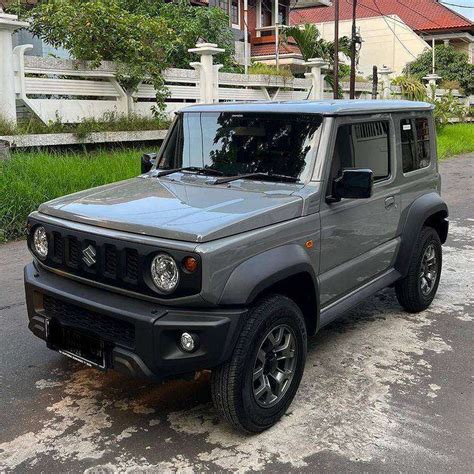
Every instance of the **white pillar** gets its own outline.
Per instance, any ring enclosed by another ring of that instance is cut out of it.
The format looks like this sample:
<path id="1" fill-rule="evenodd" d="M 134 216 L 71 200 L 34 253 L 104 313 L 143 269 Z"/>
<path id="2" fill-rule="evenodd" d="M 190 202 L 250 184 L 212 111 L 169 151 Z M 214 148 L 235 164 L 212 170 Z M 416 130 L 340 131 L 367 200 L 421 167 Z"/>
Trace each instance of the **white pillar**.
<path id="1" fill-rule="evenodd" d="M 12 123 L 16 123 L 16 104 L 13 49 L 12 34 L 17 29 L 28 26 L 28 22 L 19 21 L 17 16 L 6 14 L 0 9 L 0 114 L 2 118 Z"/>
<path id="2" fill-rule="evenodd" d="M 378 71 L 379 74 L 381 78 L 380 80 L 382 89 L 381 95 L 381 99 L 389 99 L 391 96 L 391 90 L 390 86 L 391 82 L 390 76 L 393 72 L 390 68 L 384 65 Z"/>
<path id="3" fill-rule="evenodd" d="M 303 64 L 309 67 L 311 72 L 305 73 L 305 77 L 311 79 L 312 83 L 312 88 L 310 96 L 311 100 L 322 100 L 324 97 L 324 77 L 322 69 L 328 67 L 328 62 L 327 62 L 321 58 L 312 58 Z"/>
<path id="4" fill-rule="evenodd" d="M 433 99 L 437 98 L 436 97 L 436 93 L 437 81 L 441 79 L 440 75 L 434 74 L 428 74 L 427 76 L 423 77 L 423 80 L 427 81 L 426 90 L 427 88 L 427 95 Z"/>
<path id="5" fill-rule="evenodd" d="M 217 47 L 217 44 L 209 43 L 198 43 L 195 48 L 192 48 L 187 51 L 200 55 L 200 62 L 194 62 L 190 65 L 197 70 L 199 74 L 200 103 L 212 103 L 218 101 L 218 70 L 223 65 L 213 65 L 213 55 L 226 51 L 223 49 Z"/>

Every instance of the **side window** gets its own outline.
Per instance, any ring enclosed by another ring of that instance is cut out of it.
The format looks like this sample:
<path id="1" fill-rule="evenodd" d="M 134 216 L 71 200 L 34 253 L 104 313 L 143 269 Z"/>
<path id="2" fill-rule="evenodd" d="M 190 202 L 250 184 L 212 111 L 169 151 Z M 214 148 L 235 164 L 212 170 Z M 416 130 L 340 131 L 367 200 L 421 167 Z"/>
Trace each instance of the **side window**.
<path id="1" fill-rule="evenodd" d="M 429 124 L 426 117 L 412 119 L 402 119 L 400 123 L 403 168 L 403 172 L 406 173 L 420 169 L 429 166 L 431 160 Z"/>
<path id="2" fill-rule="evenodd" d="M 389 123 L 386 121 L 371 121 L 369 122 L 342 125 L 338 129 L 331 168 L 330 179 L 330 184 L 334 178 L 340 175 L 343 169 L 354 168 L 361 168 L 372 169 L 375 182 L 388 178 L 390 174 L 390 162 Z"/>

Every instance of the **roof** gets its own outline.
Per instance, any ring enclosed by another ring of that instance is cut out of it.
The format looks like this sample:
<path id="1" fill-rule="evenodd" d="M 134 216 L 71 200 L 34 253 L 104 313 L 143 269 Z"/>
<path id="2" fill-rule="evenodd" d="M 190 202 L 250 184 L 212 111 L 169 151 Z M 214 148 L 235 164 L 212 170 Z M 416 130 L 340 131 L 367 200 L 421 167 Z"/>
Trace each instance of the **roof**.
<path id="1" fill-rule="evenodd" d="M 296 113 L 303 114 L 338 115 L 357 114 L 398 111 L 432 110 L 433 106 L 428 103 L 403 100 L 322 100 L 320 101 L 298 101 L 276 102 L 271 101 L 235 103 L 203 104 L 198 104 L 187 107 L 180 110 L 186 112 L 230 112 L 242 113 L 246 112 L 263 113 Z"/>
<path id="2" fill-rule="evenodd" d="M 357 5 L 357 18 L 364 18 L 381 16 L 396 15 L 413 30 L 421 32 L 426 31 L 458 29 L 474 29 L 474 23 L 458 13 L 453 11 L 436 0 L 418 0 L 414 2 L 410 0 L 360 0 Z M 334 3 L 330 6 L 312 7 L 294 10 L 290 14 L 290 24 L 333 22 L 335 15 Z M 341 20 L 352 20 L 352 0 L 340 0 L 339 15 Z"/>
<path id="3" fill-rule="evenodd" d="M 251 56 L 264 56 L 275 55 L 275 44 L 269 43 L 264 44 L 256 44 L 252 45 L 251 50 Z M 285 43 L 280 43 L 279 48 L 279 54 L 297 54 L 301 55 L 300 49 L 296 45 Z"/>

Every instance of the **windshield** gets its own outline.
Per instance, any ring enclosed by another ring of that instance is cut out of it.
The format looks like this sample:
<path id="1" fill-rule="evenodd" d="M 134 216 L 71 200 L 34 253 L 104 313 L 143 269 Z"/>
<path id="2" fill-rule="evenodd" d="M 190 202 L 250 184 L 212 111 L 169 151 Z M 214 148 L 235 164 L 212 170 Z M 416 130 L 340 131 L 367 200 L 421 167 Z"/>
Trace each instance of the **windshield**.
<path id="1" fill-rule="evenodd" d="M 192 166 L 213 168 L 229 176 L 254 173 L 263 173 L 283 175 L 299 179 L 308 167 L 316 141 L 317 132 L 322 122 L 322 117 L 318 115 L 264 113 L 196 113 L 188 112 L 178 116 L 169 138 L 163 149 L 159 163 L 161 169 L 179 168 Z"/>

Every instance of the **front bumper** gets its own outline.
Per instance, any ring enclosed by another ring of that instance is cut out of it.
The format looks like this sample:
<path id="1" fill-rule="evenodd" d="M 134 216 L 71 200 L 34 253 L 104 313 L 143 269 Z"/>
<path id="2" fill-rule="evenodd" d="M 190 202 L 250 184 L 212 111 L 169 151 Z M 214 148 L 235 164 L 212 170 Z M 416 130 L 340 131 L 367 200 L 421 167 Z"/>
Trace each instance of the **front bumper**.
<path id="1" fill-rule="evenodd" d="M 243 308 L 233 309 L 189 309 L 168 307 L 92 287 L 55 274 L 32 263 L 25 267 L 24 276 L 29 328 L 36 336 L 48 342 L 47 322 L 54 322 L 97 337 L 104 343 L 107 349 L 108 367 L 137 376 L 143 376 L 163 379 L 217 366 L 230 357 L 247 310 Z M 199 338 L 199 347 L 192 353 L 184 353 L 178 345 L 180 334 L 185 331 L 197 334 Z"/>

